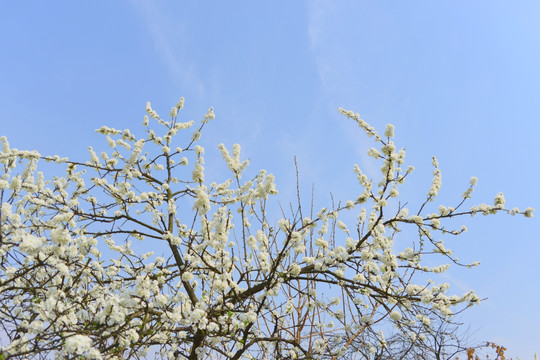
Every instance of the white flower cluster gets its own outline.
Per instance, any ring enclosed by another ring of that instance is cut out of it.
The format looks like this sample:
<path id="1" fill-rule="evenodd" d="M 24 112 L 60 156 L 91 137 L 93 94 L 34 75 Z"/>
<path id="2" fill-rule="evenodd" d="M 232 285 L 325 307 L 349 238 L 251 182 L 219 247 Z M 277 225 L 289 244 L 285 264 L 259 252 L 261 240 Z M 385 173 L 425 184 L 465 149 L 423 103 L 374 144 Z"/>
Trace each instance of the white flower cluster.
<path id="1" fill-rule="evenodd" d="M 218 147 L 220 151 L 230 170 L 234 173 L 237 178 L 241 178 L 242 174 L 245 169 L 249 164 L 249 160 L 240 161 L 240 144 L 234 144 L 232 151 L 232 156 L 226 148 L 224 144 L 220 144 Z"/>
<path id="2" fill-rule="evenodd" d="M 438 162 L 437 160 L 434 156 L 432 159 L 432 164 L 434 167 L 432 184 L 428 194 L 430 201 L 433 201 L 437 196 L 441 188 L 442 184 L 442 178 L 441 173 L 438 167 Z"/>

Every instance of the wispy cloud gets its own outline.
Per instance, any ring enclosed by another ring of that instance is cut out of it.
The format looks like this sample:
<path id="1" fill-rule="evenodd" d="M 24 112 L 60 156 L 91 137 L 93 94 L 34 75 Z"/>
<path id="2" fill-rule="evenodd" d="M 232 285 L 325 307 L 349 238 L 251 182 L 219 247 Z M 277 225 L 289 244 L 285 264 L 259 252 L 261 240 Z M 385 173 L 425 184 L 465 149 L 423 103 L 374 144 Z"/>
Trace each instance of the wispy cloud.
<path id="1" fill-rule="evenodd" d="M 353 46 L 349 46 L 349 42 L 355 37 L 350 34 L 354 27 L 340 25 L 344 12 L 352 6 L 345 6 L 341 3 L 332 2 L 321 0 L 309 1 L 308 8 L 308 32 L 311 48 L 324 96 L 329 102 L 329 106 L 334 110 L 341 106 L 353 111 L 360 111 L 363 109 L 349 108 L 347 104 L 357 104 L 362 86 L 361 79 L 357 71 L 358 63 L 358 50 Z M 371 178 L 376 179 L 380 177 L 379 164 L 368 156 L 366 152 L 369 147 L 373 146 L 360 129 L 354 129 L 347 123 L 343 122 L 344 134 L 354 146 L 355 156 L 362 170 Z"/>
<path id="2" fill-rule="evenodd" d="M 328 19 L 331 15 L 334 6 L 332 2 L 317 0 L 308 3 L 308 33 L 310 40 L 311 49 L 314 56 L 318 71 L 319 77 L 325 90 L 329 90 L 332 86 L 332 78 L 333 68 L 332 59 L 328 56 L 329 54 L 327 47 L 328 41 L 328 31 L 330 30 L 328 26 Z"/>
<path id="3" fill-rule="evenodd" d="M 201 98 L 204 93 L 204 85 L 197 73 L 195 63 L 174 49 L 181 49 L 186 47 L 187 32 L 180 23 L 175 21 L 170 17 L 169 12 L 162 10 L 157 2 L 134 0 L 131 2 L 138 10 L 145 21 L 154 44 L 154 48 L 157 54 L 162 60 L 171 76 L 177 81 L 184 84 L 189 84 L 189 88 L 194 89 Z"/>

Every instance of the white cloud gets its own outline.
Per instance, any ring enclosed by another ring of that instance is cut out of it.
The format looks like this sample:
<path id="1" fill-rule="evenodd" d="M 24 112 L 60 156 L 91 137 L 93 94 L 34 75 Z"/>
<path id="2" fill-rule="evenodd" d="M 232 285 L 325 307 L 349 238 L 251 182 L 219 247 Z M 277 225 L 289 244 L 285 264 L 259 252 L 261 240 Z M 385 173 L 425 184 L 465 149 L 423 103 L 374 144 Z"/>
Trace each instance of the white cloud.
<path id="1" fill-rule="evenodd" d="M 359 84 L 354 79 L 354 70 L 356 65 L 353 61 L 356 57 L 354 48 L 348 48 L 347 43 L 350 36 L 346 27 L 340 26 L 340 16 L 349 6 L 342 6 L 338 8 L 338 4 L 334 2 L 316 0 L 308 3 L 308 33 L 310 40 L 312 54 L 314 58 L 323 93 L 333 111 L 336 111 L 338 106 L 344 106 L 348 103 L 356 103 L 358 99 L 358 92 Z M 365 136 L 360 129 L 351 127 L 343 121 L 342 130 L 354 145 L 355 157 L 360 160 L 360 167 L 369 177 L 378 178 L 379 174 L 378 165 L 368 159 L 366 152 L 368 148 L 374 145 L 367 146 Z M 356 111 L 362 109 L 346 109 Z"/>
<path id="2" fill-rule="evenodd" d="M 178 82 L 186 85 L 187 88 L 194 89 L 201 98 L 204 93 L 204 85 L 202 81 L 199 77 L 196 70 L 196 63 L 187 58 L 176 50 L 186 48 L 186 40 L 188 35 L 186 30 L 179 21 L 175 21 L 167 14 L 176 12 L 174 11 L 166 12 L 159 7 L 159 3 L 150 1 L 133 0 L 132 2 L 139 12 L 145 21 L 149 32 L 154 43 L 154 48 L 157 53 L 165 64 L 170 75 Z"/>
<path id="3" fill-rule="evenodd" d="M 311 49 L 314 56 L 320 80 L 326 91 L 330 90 L 332 86 L 332 81 L 334 69 L 333 62 L 328 48 L 329 38 L 328 33 L 331 29 L 328 23 L 329 18 L 334 10 L 334 6 L 332 2 L 316 0 L 318 1 L 314 1 L 308 2 L 308 34 L 310 39 Z"/>

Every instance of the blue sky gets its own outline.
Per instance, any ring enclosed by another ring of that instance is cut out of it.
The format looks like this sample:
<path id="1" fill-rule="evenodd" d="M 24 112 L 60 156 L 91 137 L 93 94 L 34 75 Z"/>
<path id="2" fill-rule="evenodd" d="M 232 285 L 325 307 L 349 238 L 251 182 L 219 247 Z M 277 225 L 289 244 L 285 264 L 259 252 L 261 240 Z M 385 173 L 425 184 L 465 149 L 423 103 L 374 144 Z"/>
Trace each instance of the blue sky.
<path id="1" fill-rule="evenodd" d="M 220 143 L 241 143 L 254 171 L 262 167 L 276 174 L 281 201 L 293 200 L 295 188 L 293 155 L 298 157 L 302 188 L 308 199 L 313 182 L 318 206 L 327 205 L 331 190 L 337 199 L 346 200 L 358 191 L 352 169 L 354 162 L 369 171 L 372 166 L 364 154 L 372 145 L 351 122 L 336 113 L 339 106 L 359 112 L 363 118 L 381 131 L 388 122 L 396 125 L 396 143 L 407 148 L 408 162 L 417 168 L 404 193 L 411 203 L 422 201 L 431 181 L 431 155 L 437 156 L 443 175 L 442 203 L 452 205 L 467 186 L 470 175 L 480 179 L 472 202 L 491 202 L 499 190 L 504 192 L 509 206 L 540 208 L 538 181 L 540 173 L 539 111 L 540 85 L 540 3 L 533 1 L 485 1 L 291 1 L 267 2 L 183 1 L 5 2 L 0 17 L 0 135 L 6 135 L 14 147 L 86 160 L 88 147 L 102 141 L 93 131 L 103 125 L 138 130 L 148 100 L 159 113 L 166 114 L 182 95 L 187 99 L 183 117 L 198 120 L 213 105 L 217 116 L 204 135 L 208 151 Z M 492 340 L 507 346 L 508 354 L 529 360 L 539 348 L 537 342 L 540 335 L 539 226 L 539 216 L 529 219 L 502 216 L 465 219 L 469 233 L 446 244 L 463 260 L 482 262 L 480 268 L 464 271 L 454 268 L 442 281 L 451 281 L 458 294 L 473 287 L 481 297 L 490 298 L 463 317 L 475 340 Z"/>

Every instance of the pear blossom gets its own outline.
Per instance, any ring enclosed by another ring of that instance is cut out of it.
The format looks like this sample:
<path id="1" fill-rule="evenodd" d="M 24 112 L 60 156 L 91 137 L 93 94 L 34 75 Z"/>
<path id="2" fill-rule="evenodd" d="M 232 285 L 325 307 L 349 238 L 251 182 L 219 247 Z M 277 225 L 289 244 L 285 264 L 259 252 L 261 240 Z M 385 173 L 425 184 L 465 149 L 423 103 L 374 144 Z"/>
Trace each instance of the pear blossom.
<path id="1" fill-rule="evenodd" d="M 390 314 L 390 318 L 395 321 L 400 321 L 402 318 L 402 314 L 400 312 L 396 311 L 392 311 Z"/>
<path id="2" fill-rule="evenodd" d="M 65 348 L 68 353 L 81 355 L 90 350 L 92 345 L 92 341 L 89 337 L 82 335 L 75 335 L 66 339 Z"/>
<path id="3" fill-rule="evenodd" d="M 385 136 L 390 138 L 394 137 L 394 132 L 395 128 L 394 125 L 390 124 L 387 124 L 386 127 L 385 132 Z"/>

